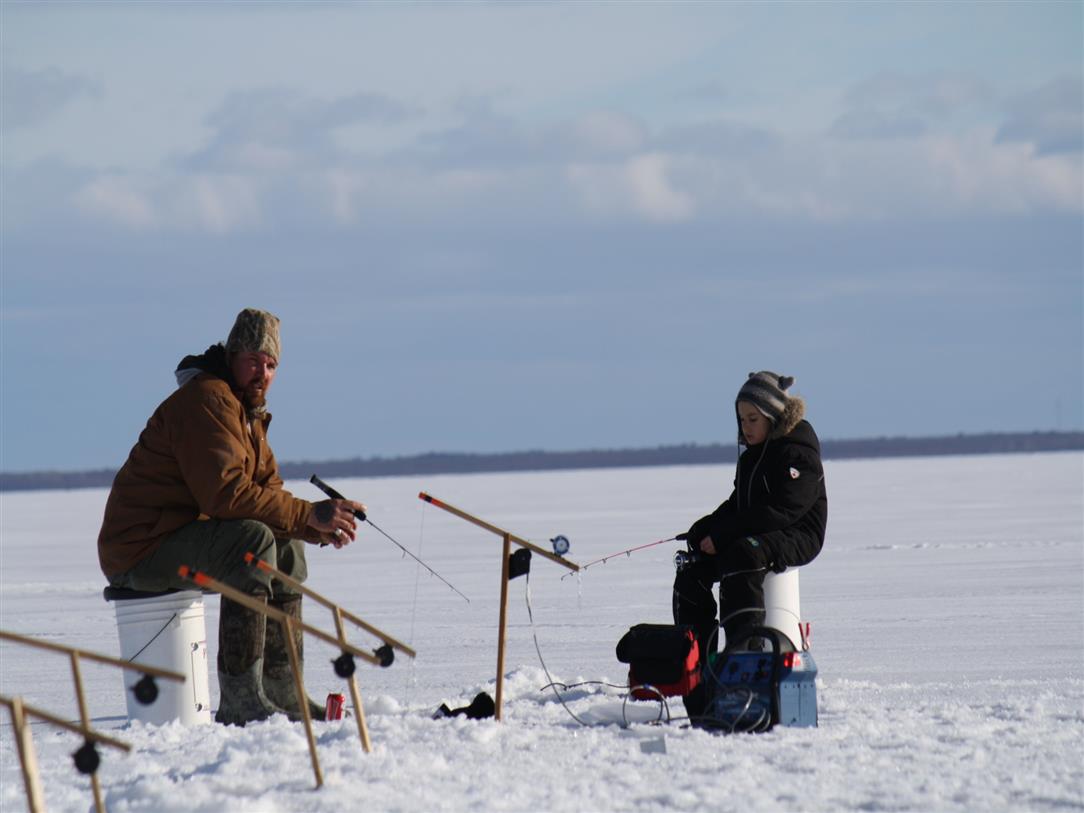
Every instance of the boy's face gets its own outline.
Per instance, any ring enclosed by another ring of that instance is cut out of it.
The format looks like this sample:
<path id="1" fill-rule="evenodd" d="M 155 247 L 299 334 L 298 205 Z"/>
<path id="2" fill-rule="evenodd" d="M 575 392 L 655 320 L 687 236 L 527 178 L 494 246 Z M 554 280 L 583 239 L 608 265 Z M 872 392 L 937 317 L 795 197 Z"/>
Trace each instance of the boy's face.
<path id="1" fill-rule="evenodd" d="M 771 422 L 752 404 L 743 401 L 736 404 L 742 433 L 748 446 L 758 445 L 765 441 L 771 428 Z"/>

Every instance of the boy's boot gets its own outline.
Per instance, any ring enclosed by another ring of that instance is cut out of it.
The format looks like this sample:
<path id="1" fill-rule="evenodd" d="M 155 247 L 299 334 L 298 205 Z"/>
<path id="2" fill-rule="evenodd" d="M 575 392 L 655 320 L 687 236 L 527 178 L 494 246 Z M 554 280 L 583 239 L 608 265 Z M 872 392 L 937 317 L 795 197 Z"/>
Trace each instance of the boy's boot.
<path id="1" fill-rule="evenodd" d="M 270 621 L 266 629 L 263 668 L 263 688 L 269 700 L 286 711 L 291 720 L 298 721 L 303 719 L 301 708 L 298 703 L 294 677 L 291 667 L 283 625 L 276 621 Z M 303 650 L 303 632 L 299 626 L 302 619 L 302 595 L 289 595 L 270 599 L 270 606 L 279 609 L 294 621 L 294 643 L 297 651 L 299 667 L 303 670 L 304 657 Z M 310 718 L 323 721 L 326 717 L 325 707 L 307 696 Z"/>
<path id="2" fill-rule="evenodd" d="M 220 702 L 215 717 L 216 722 L 241 726 L 251 722 L 265 720 L 274 714 L 285 712 L 267 698 L 262 686 L 262 680 L 266 616 L 222 596 L 220 607 L 219 640 L 217 667 L 220 690 Z M 267 601 L 264 595 L 254 595 L 255 600 Z"/>
<path id="3" fill-rule="evenodd" d="M 766 615 L 765 610 L 759 610 L 749 607 L 728 618 L 723 625 L 725 639 L 724 648 L 728 651 L 763 651 L 765 647 L 765 641 L 762 637 L 753 635 L 754 630 L 764 626 Z"/>

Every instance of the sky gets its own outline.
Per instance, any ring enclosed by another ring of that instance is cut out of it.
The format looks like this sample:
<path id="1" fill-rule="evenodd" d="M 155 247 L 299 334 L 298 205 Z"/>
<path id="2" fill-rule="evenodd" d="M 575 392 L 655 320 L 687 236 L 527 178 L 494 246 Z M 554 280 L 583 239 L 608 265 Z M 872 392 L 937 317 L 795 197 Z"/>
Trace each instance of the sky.
<path id="1" fill-rule="evenodd" d="M 289 461 L 451 452 L 617 448 L 734 441 L 733 399 L 748 372 L 768 368 L 791 376 L 822 439 L 1084 428 L 1084 169 L 1084 7 L 1078 3 L 285 3 L 20 2 L 0 2 L 0 471 L 119 467 L 155 406 L 170 394 L 179 358 L 225 338 L 239 309 L 258 306 L 282 317 L 283 358 L 269 397 L 275 455 Z"/>

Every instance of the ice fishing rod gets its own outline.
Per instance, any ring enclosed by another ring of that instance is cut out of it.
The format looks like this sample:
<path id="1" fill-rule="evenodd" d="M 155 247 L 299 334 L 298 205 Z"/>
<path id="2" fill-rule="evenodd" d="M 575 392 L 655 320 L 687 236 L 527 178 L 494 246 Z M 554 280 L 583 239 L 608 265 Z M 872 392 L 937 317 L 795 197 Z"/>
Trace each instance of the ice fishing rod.
<path id="1" fill-rule="evenodd" d="M 414 554 L 369 519 L 364 511 L 356 510 L 352 512 L 356 518 L 367 523 L 400 549 L 403 553 L 409 556 L 428 571 L 432 575 L 436 577 L 470 604 L 470 599 Z M 345 500 L 343 495 L 320 479 L 317 475 L 313 474 L 310 479 L 311 482 L 332 499 Z"/>
<path id="2" fill-rule="evenodd" d="M 581 566 L 580 571 L 585 570 L 595 564 L 603 564 L 610 559 L 623 555 L 627 557 L 634 552 L 662 544 L 675 541 L 684 540 L 686 536 L 685 534 L 679 534 L 673 537 L 638 546 L 610 554 Z M 562 580 L 568 577 L 572 573 L 568 573 L 561 576 Z"/>

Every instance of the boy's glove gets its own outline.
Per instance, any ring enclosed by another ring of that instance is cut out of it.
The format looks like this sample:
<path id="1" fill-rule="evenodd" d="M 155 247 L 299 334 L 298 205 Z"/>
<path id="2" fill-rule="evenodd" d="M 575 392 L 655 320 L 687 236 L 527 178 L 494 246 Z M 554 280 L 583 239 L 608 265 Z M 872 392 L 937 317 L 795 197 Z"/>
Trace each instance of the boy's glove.
<path id="1" fill-rule="evenodd" d="M 689 548 L 699 552 L 699 544 L 702 539 L 709 535 L 706 525 L 699 520 L 690 527 L 690 529 L 683 535 L 679 535 L 678 539 L 684 539 L 687 543 Z"/>

